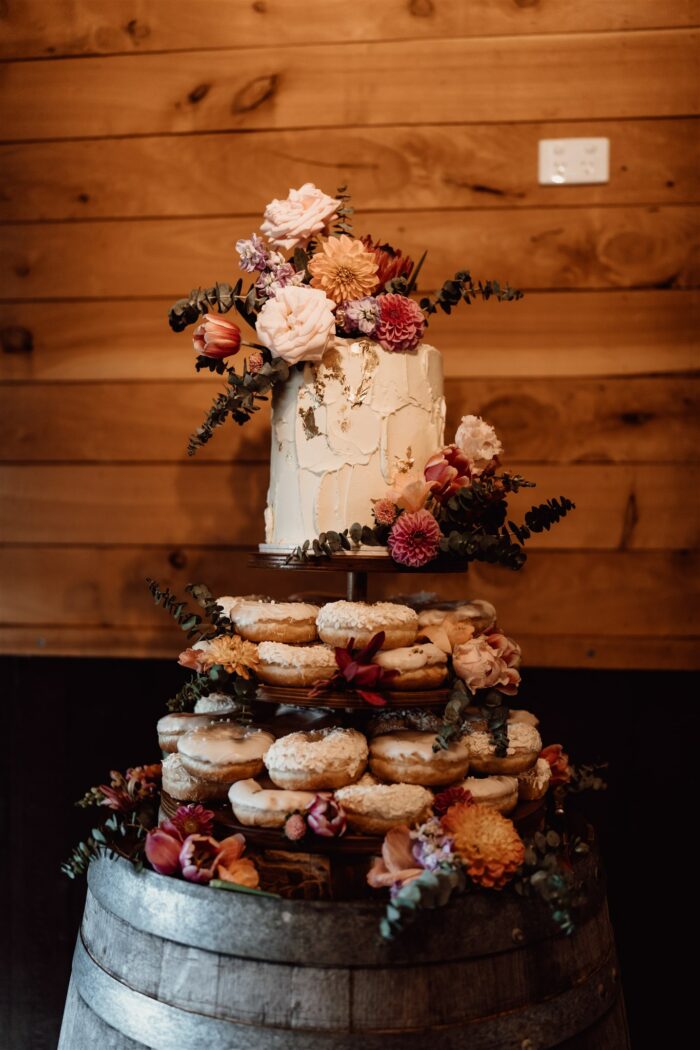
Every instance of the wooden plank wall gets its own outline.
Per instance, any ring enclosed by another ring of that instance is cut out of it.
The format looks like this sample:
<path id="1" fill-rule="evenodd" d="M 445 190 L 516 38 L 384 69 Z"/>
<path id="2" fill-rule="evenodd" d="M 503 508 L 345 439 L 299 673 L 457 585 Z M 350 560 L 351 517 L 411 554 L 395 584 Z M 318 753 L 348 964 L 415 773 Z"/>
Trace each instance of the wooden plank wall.
<path id="1" fill-rule="evenodd" d="M 193 376 L 189 337 L 171 335 L 165 322 L 166 306 L 193 286 L 235 277 L 233 241 L 254 229 L 266 200 L 310 179 L 330 190 L 348 181 L 358 209 L 357 226 L 415 253 L 430 249 L 422 281 L 426 290 L 463 265 L 525 288 L 522 304 L 473 306 L 435 324 L 430 336 L 445 352 L 451 423 L 466 410 L 495 422 L 512 462 L 539 478 L 542 495 L 565 492 L 578 502 L 577 514 L 534 547 L 523 574 L 478 567 L 469 577 L 435 581 L 452 597 L 467 592 L 495 600 L 506 628 L 523 642 L 530 662 L 544 666 L 689 667 L 699 663 L 695 611 L 699 441 L 696 339 L 698 268 L 698 0 L 591 0 L 575 5 L 536 0 L 343 0 L 5 0 L 0 6 L 0 93 L 3 111 L 0 151 L 1 545 L 0 649 L 8 652 L 170 655 L 178 635 L 148 603 L 142 581 L 149 574 L 180 589 L 189 579 L 206 579 L 215 590 L 286 592 L 290 579 L 247 571 L 242 548 L 261 538 L 269 429 L 263 413 L 249 429 L 223 432 L 193 463 L 184 456 L 185 441 L 216 389 L 215 380 Z M 538 138 L 604 134 L 611 140 L 611 179 L 605 186 L 540 187 L 535 179 Z M 300 573 L 290 586 L 313 590 L 315 578 Z"/>

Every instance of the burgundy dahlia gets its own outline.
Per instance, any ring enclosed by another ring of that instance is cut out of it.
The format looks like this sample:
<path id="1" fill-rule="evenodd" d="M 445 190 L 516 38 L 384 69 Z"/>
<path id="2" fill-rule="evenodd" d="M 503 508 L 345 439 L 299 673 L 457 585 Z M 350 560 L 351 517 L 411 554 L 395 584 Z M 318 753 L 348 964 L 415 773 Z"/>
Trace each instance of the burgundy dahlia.
<path id="1" fill-rule="evenodd" d="M 453 805 L 460 803 L 468 805 L 474 804 L 473 796 L 470 791 L 458 786 L 444 790 L 436 795 L 433 802 L 433 807 L 434 811 L 438 816 L 442 816 Z"/>
<path id="2" fill-rule="evenodd" d="M 415 568 L 423 566 L 437 556 L 441 535 L 440 528 L 434 516 L 428 510 L 420 510 L 415 512 L 402 514 L 395 523 L 388 537 L 387 544 L 392 557 L 396 562 Z"/>
<path id="3" fill-rule="evenodd" d="M 390 293 L 379 296 L 377 300 L 379 307 L 379 319 L 373 336 L 387 350 L 393 352 L 407 352 L 416 348 L 421 341 L 426 325 L 425 317 L 419 306 L 411 299 L 402 295 Z"/>
<path id="4" fill-rule="evenodd" d="M 370 236 L 366 235 L 361 239 L 367 250 L 373 253 L 378 267 L 377 278 L 377 286 L 382 289 L 388 281 L 401 277 L 408 279 L 413 269 L 413 261 L 407 256 L 387 243 L 382 244 L 378 241 L 374 242 Z"/>
<path id="5" fill-rule="evenodd" d="M 211 835 L 213 830 L 214 812 L 199 804 L 180 805 L 171 820 L 162 822 L 161 827 L 169 829 L 176 829 L 183 839 L 192 834 Z"/>

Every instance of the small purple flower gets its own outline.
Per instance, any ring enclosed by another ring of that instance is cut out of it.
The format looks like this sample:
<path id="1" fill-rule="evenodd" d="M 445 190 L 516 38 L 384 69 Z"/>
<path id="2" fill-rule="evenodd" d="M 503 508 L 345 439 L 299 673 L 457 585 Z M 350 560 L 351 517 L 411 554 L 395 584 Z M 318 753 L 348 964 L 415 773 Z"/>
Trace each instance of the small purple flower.
<path id="1" fill-rule="evenodd" d="M 240 268 L 247 272 L 262 271 L 268 266 L 269 256 L 263 240 L 259 235 L 253 233 L 249 239 L 241 239 L 237 241 L 235 246 L 240 258 Z"/>
<path id="2" fill-rule="evenodd" d="M 454 843 L 452 838 L 445 833 L 438 818 L 432 817 L 411 834 L 414 840 L 412 848 L 413 855 L 418 863 L 429 871 L 435 871 L 442 863 L 449 863 L 453 860 L 454 852 Z"/>
<path id="3" fill-rule="evenodd" d="M 260 296 L 268 298 L 274 297 L 279 289 L 289 285 L 300 285 L 303 281 L 303 273 L 298 273 L 291 263 L 283 262 L 276 267 L 262 272 L 255 285 L 256 289 Z"/>
<path id="4" fill-rule="evenodd" d="M 375 298 L 369 296 L 361 299 L 346 302 L 343 306 L 345 320 L 344 327 L 347 332 L 358 331 L 368 336 L 373 334 L 379 319 L 379 304 Z"/>

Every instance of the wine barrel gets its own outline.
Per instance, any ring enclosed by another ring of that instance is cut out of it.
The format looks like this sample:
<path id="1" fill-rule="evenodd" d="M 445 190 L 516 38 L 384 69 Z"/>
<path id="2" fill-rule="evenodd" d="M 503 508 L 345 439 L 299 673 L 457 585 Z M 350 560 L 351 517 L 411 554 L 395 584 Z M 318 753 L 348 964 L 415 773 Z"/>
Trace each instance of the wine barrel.
<path id="1" fill-rule="evenodd" d="M 203 1046 L 210 1050 L 410 1050 L 543 1050 L 554 1047 L 582 1050 L 624 1050 L 629 1044 L 604 888 L 593 857 L 585 857 L 589 898 L 573 936 L 561 936 L 541 902 L 510 894 L 476 893 L 455 899 L 444 908 L 422 914 L 391 944 L 377 936 L 384 904 L 372 900 L 336 902 L 283 900 L 207 888 L 133 869 L 127 862 L 99 859 L 90 865 L 85 911 L 77 946 L 58 1050 L 188 1050 Z"/>

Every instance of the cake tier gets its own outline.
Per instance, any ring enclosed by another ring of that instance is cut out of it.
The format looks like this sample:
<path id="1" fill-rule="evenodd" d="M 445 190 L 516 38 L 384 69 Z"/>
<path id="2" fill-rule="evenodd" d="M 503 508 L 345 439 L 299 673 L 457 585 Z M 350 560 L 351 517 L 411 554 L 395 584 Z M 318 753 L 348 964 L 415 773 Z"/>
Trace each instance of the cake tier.
<path id="1" fill-rule="evenodd" d="M 414 470 L 421 473 L 426 460 L 444 444 L 445 409 L 441 354 L 426 343 L 407 353 L 389 353 L 371 339 L 337 339 L 319 364 L 306 364 L 303 369 L 293 370 L 287 382 L 275 388 L 272 407 L 272 438 L 269 492 L 265 518 L 267 545 L 290 549 L 329 530 L 341 531 L 355 522 L 372 524 L 372 502 Z"/>

